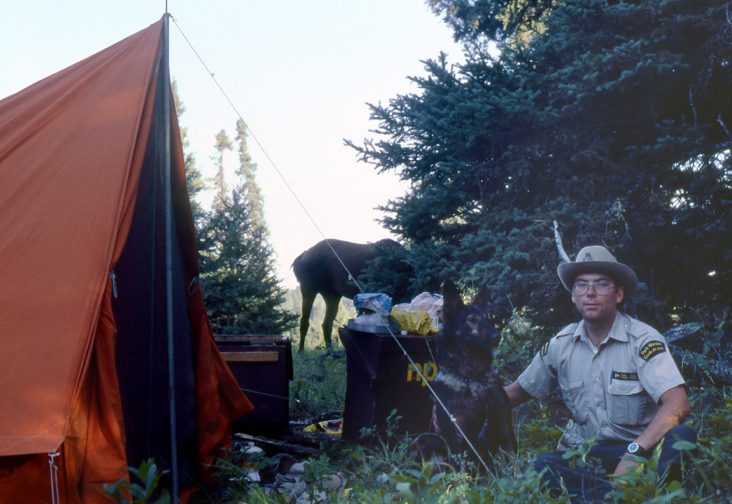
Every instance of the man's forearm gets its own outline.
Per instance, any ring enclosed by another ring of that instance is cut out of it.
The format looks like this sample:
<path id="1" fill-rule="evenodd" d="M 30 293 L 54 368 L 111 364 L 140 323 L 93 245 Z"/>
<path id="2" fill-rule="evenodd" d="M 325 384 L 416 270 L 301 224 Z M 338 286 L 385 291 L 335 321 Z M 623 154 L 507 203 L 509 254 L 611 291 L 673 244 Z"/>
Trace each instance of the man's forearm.
<path id="1" fill-rule="evenodd" d="M 688 416 L 689 412 L 688 398 L 684 386 L 679 386 L 665 392 L 660 398 L 661 406 L 651 422 L 636 440 L 640 445 L 646 449 L 651 449 L 657 445 L 668 431 L 682 422 Z"/>
<path id="2" fill-rule="evenodd" d="M 684 386 L 679 386 L 665 392 L 660 398 L 661 406 L 651 422 L 635 441 L 647 450 L 653 449 L 658 444 L 668 431 L 679 424 L 685 419 L 689 412 L 688 399 Z M 631 467 L 637 464 L 633 461 L 625 457 L 620 460 L 614 472 L 617 476 L 624 473 Z"/>

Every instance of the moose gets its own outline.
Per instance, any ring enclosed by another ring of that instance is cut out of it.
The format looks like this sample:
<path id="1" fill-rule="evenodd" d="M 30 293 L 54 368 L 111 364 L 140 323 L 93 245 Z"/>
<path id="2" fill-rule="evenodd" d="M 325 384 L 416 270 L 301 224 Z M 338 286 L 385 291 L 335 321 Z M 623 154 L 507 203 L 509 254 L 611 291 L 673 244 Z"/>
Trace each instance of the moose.
<path id="1" fill-rule="evenodd" d="M 390 270 L 397 270 L 390 278 L 390 285 L 383 288 L 383 292 L 390 295 L 397 301 L 408 299 L 407 285 L 411 275 L 405 272 L 409 268 L 403 258 L 407 251 L 397 242 L 390 239 L 383 239 L 374 243 L 363 244 L 334 239 L 324 239 L 299 255 L 292 264 L 293 271 L 299 283 L 302 296 L 302 309 L 300 323 L 299 353 L 303 351 L 306 335 L 308 331 L 310 314 L 316 294 L 320 294 L 326 303 L 326 312 L 322 326 L 326 349 L 332 349 L 331 335 L 333 323 L 342 297 L 351 298 L 359 292 L 359 288 L 370 269 L 379 267 L 379 260 L 388 261 L 391 266 Z"/>

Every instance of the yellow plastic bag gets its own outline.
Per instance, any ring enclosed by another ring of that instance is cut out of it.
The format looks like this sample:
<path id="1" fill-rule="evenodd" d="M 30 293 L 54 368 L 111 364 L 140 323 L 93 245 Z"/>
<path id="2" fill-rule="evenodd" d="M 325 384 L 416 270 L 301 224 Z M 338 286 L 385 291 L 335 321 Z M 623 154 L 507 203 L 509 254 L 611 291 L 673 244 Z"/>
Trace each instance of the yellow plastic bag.
<path id="1" fill-rule="evenodd" d="M 337 419 L 333 420 L 326 420 L 314 423 L 309 425 L 303 429 L 304 432 L 313 433 L 322 433 L 334 436 L 338 436 L 342 435 L 342 419 Z"/>
<path id="2" fill-rule="evenodd" d="M 429 314 L 425 311 L 407 311 L 400 308 L 396 307 L 391 310 L 391 318 L 398 323 L 401 328 L 409 333 L 418 334 L 423 336 L 437 332 L 437 328 L 433 327 Z"/>

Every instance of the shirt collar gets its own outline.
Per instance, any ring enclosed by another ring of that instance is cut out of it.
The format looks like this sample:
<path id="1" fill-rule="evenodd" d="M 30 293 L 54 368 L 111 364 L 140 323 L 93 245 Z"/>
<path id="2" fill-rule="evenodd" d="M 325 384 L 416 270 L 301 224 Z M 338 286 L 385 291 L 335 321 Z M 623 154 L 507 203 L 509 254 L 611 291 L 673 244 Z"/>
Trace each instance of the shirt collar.
<path id="1" fill-rule="evenodd" d="M 613 339 L 622 342 L 627 342 L 628 340 L 627 330 L 630 325 L 630 320 L 623 312 L 618 311 L 608 335 L 608 339 Z M 585 324 L 583 319 L 577 326 L 574 332 L 573 337 L 575 341 L 582 339 L 589 341 L 585 332 Z"/>

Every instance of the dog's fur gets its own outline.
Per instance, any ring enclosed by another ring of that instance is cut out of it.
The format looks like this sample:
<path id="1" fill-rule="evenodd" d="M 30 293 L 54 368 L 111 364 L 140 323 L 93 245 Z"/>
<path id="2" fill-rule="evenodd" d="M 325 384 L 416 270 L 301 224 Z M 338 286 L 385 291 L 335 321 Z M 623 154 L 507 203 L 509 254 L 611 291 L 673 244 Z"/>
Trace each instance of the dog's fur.
<path id="1" fill-rule="evenodd" d="M 511 422 L 511 410 L 509 400 L 501 384 L 499 373 L 492 367 L 493 351 L 500 339 L 500 335 L 487 318 L 485 310 L 487 291 L 483 288 L 472 304 L 465 305 L 455 285 L 448 281 L 443 287 L 443 327 L 436 337 L 438 373 L 433 384 L 433 388 L 484 461 L 489 464 L 492 457 L 501 451 L 510 457 L 515 454 L 517 445 Z M 435 403 L 433 418 L 433 428 L 443 436 L 452 454 L 459 454 L 468 449 L 469 457 L 474 458 L 474 454 L 440 405 Z"/>

